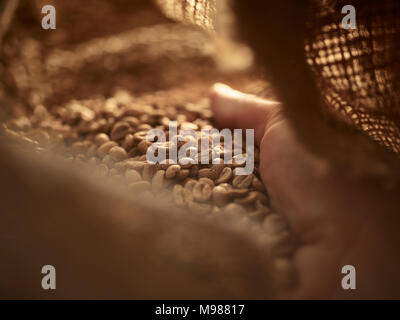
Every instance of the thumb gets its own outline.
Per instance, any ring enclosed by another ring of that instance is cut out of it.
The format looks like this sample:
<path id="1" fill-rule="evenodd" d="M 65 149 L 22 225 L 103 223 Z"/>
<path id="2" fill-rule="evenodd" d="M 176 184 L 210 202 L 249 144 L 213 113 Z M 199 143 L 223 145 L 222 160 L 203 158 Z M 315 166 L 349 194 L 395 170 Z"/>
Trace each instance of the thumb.
<path id="1" fill-rule="evenodd" d="M 259 144 L 264 134 L 266 125 L 272 117 L 280 108 L 280 104 L 277 102 L 263 99 L 253 95 L 247 94 L 237 91 L 226 85 L 219 83 L 217 83 L 212 87 L 210 97 L 212 110 L 214 114 L 218 126 L 222 128 L 247 129 L 254 129 L 256 142 Z"/>

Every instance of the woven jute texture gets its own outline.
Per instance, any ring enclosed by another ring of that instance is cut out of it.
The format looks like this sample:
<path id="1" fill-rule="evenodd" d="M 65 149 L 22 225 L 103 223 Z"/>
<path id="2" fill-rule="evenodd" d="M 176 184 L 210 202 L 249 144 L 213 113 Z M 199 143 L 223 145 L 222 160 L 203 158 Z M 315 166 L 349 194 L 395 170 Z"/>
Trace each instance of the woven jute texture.
<path id="1" fill-rule="evenodd" d="M 217 13 L 217 4 L 215 0 L 156 0 L 167 16 L 171 18 L 182 22 L 195 24 L 200 26 L 208 30 L 214 30 L 215 26 L 215 17 Z"/>
<path id="2" fill-rule="evenodd" d="M 341 10 L 349 1 L 327 1 L 313 2 L 311 9 L 316 15 L 307 27 L 306 50 L 308 62 L 314 71 L 327 106 L 332 108 L 376 140 L 397 153 L 400 151 L 400 104 L 399 78 L 400 64 L 400 2 L 389 0 L 363 0 L 352 3 L 356 9 L 357 27 L 353 30 L 344 30 L 340 23 L 343 16 Z"/>
<path id="3" fill-rule="evenodd" d="M 299 109 L 303 103 L 303 112 L 297 111 L 296 120 L 300 122 L 314 111 L 309 105 L 315 104 L 321 113 L 327 113 L 337 122 L 355 127 L 396 154 L 400 153 L 400 88 L 400 2 L 396 0 L 366 0 L 344 1 L 340 0 L 268 1 L 254 1 L 246 3 L 239 1 L 231 0 L 232 7 L 236 9 L 239 26 L 238 30 L 244 29 L 244 40 L 248 40 L 267 68 L 271 70 L 272 79 L 288 108 Z M 180 21 L 197 24 L 204 28 L 215 29 L 215 17 L 226 14 L 214 11 L 219 7 L 214 0 L 157 0 L 167 15 Z M 356 10 L 356 30 L 347 30 L 342 27 L 343 14 L 341 9 L 346 5 L 353 5 Z M 306 98 L 307 94 L 314 98 Z"/>

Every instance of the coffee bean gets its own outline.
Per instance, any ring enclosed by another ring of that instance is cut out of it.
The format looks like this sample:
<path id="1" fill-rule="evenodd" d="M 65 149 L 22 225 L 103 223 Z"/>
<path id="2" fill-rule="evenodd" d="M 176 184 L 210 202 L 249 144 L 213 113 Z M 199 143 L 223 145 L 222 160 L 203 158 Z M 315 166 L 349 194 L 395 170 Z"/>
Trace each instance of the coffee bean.
<path id="1" fill-rule="evenodd" d="M 265 192 L 265 187 L 261 181 L 255 176 L 253 177 L 252 186 L 255 190 L 260 192 L 263 193 Z"/>
<path id="2" fill-rule="evenodd" d="M 122 117 L 127 117 L 131 116 L 136 117 L 142 114 L 142 110 L 139 109 L 141 108 L 137 108 L 133 106 L 128 106 L 130 107 L 125 107 L 122 111 Z"/>
<path id="3" fill-rule="evenodd" d="M 130 151 L 134 146 L 134 136 L 131 134 L 127 134 L 124 139 L 124 143 L 123 141 L 122 146 L 126 151 Z"/>
<path id="4" fill-rule="evenodd" d="M 144 140 L 146 140 L 147 135 L 148 131 L 139 131 L 135 133 L 134 134 L 134 142 L 139 143 Z"/>
<path id="5" fill-rule="evenodd" d="M 97 146 L 99 146 L 109 141 L 110 141 L 110 140 L 109 136 L 105 133 L 100 133 L 96 135 L 94 141 Z"/>
<path id="6" fill-rule="evenodd" d="M 225 164 L 224 164 L 222 159 L 218 158 L 213 160 L 213 165 L 212 163 L 211 169 L 215 171 L 218 177 L 219 177 L 225 167 Z"/>
<path id="7" fill-rule="evenodd" d="M 152 186 L 151 187 L 151 183 L 148 181 L 142 181 L 144 180 L 140 181 L 134 182 L 128 185 L 129 188 L 133 191 L 139 193 L 139 192 L 150 191 Z"/>
<path id="8" fill-rule="evenodd" d="M 34 110 L 33 114 L 35 122 L 36 121 L 42 121 L 46 120 L 49 116 L 47 109 L 42 105 L 37 105 Z"/>
<path id="9" fill-rule="evenodd" d="M 131 169 L 128 169 L 125 173 L 125 177 L 128 183 L 132 183 L 134 182 L 141 181 L 142 179 L 141 175 L 135 170 Z"/>
<path id="10" fill-rule="evenodd" d="M 167 173 L 163 170 L 158 170 L 154 175 L 152 179 L 152 189 L 154 193 L 160 192 L 162 190 L 164 181 L 165 173 Z"/>
<path id="11" fill-rule="evenodd" d="M 165 159 L 167 160 L 163 160 L 159 165 L 159 168 L 163 170 L 167 170 L 170 166 L 177 164 L 176 163 L 175 161 L 170 159 Z"/>
<path id="12" fill-rule="evenodd" d="M 216 179 L 216 184 L 220 184 L 229 182 L 232 177 L 232 169 L 228 167 L 225 167 L 220 174 L 217 180 Z"/>
<path id="13" fill-rule="evenodd" d="M 248 156 L 245 154 L 241 154 L 234 156 L 232 159 L 232 167 L 243 167 L 248 160 Z"/>
<path id="14" fill-rule="evenodd" d="M 130 159 L 127 159 L 127 160 L 120 162 L 116 163 L 115 166 L 116 168 L 125 169 L 132 169 L 138 171 L 142 170 L 146 163 L 147 162 L 134 160 Z"/>
<path id="15" fill-rule="evenodd" d="M 212 189 L 209 184 L 200 182 L 196 184 L 193 189 L 193 196 L 195 200 L 200 202 L 204 202 L 208 201 L 211 198 L 212 194 Z"/>
<path id="16" fill-rule="evenodd" d="M 196 178 L 198 176 L 199 168 L 198 166 L 192 166 L 189 170 L 189 176 L 192 178 Z"/>
<path id="17" fill-rule="evenodd" d="M 181 124 L 187 121 L 187 116 L 184 114 L 178 114 L 177 116 L 176 114 L 176 119 L 179 124 Z"/>
<path id="18" fill-rule="evenodd" d="M 108 166 L 111 167 L 113 166 L 115 161 L 112 159 L 110 155 L 107 155 L 103 157 L 102 162 Z"/>
<path id="19" fill-rule="evenodd" d="M 95 174 L 100 177 L 104 177 L 108 176 L 109 171 L 108 166 L 104 164 L 101 164 L 97 166 L 95 170 Z"/>
<path id="20" fill-rule="evenodd" d="M 232 183 L 233 187 L 240 189 L 243 188 L 249 188 L 251 185 L 253 181 L 253 174 L 249 174 L 251 175 L 243 175 L 237 176 L 233 179 Z"/>
<path id="21" fill-rule="evenodd" d="M 255 192 L 251 192 L 256 195 L 257 200 L 261 202 L 261 203 L 266 205 L 269 204 L 269 200 L 268 196 L 264 193 L 257 191 L 253 191 Z"/>
<path id="22" fill-rule="evenodd" d="M 146 132 L 146 135 L 148 131 L 152 129 L 152 126 L 148 124 L 144 123 L 143 123 L 141 124 L 137 127 L 137 130 L 140 132 Z"/>
<path id="23" fill-rule="evenodd" d="M 200 178 L 198 181 L 201 183 L 205 183 L 209 185 L 212 188 L 214 188 L 215 185 L 213 180 L 212 180 L 208 178 Z"/>
<path id="24" fill-rule="evenodd" d="M 180 173 L 181 169 L 180 165 L 170 165 L 166 171 L 166 178 L 168 179 L 172 179 L 174 178 Z"/>
<path id="25" fill-rule="evenodd" d="M 184 188 L 190 191 L 192 191 L 194 187 L 197 183 L 197 181 L 192 179 L 188 179 L 184 185 Z"/>
<path id="26" fill-rule="evenodd" d="M 156 116 L 153 114 L 144 114 L 140 116 L 140 120 L 141 122 L 146 124 L 152 127 L 156 125 L 157 121 L 157 116 Z"/>
<path id="27" fill-rule="evenodd" d="M 179 159 L 179 163 L 183 169 L 187 169 L 193 166 L 193 165 L 195 161 L 191 158 L 187 157 L 184 157 Z"/>
<path id="28" fill-rule="evenodd" d="M 129 124 L 128 123 L 124 121 L 119 121 L 121 122 L 117 122 L 113 127 L 111 131 L 111 139 L 115 141 L 117 141 L 123 138 L 129 133 L 130 129 L 131 129 Z"/>
<path id="29" fill-rule="evenodd" d="M 216 180 L 218 178 L 217 174 L 214 170 L 206 168 L 207 169 L 201 169 L 198 174 L 199 178 L 208 178 L 212 180 Z"/>
<path id="30" fill-rule="evenodd" d="M 257 199 L 257 194 L 250 192 L 246 197 L 242 198 L 238 198 L 234 200 L 235 202 L 235 203 L 247 206 L 254 204 Z"/>
<path id="31" fill-rule="evenodd" d="M 132 128 L 136 128 L 140 123 L 139 119 L 135 117 L 131 116 L 128 116 L 123 118 L 123 121 L 129 124 Z"/>
<path id="32" fill-rule="evenodd" d="M 189 174 L 189 170 L 187 169 L 181 169 L 178 174 L 177 177 L 178 180 L 186 180 L 184 179 L 188 178 Z"/>
<path id="33" fill-rule="evenodd" d="M 224 188 L 226 190 L 232 190 L 232 188 L 233 188 L 231 184 L 227 183 L 223 183 L 219 184 L 219 186 Z"/>
<path id="34" fill-rule="evenodd" d="M 86 153 L 88 157 L 92 157 L 96 155 L 97 147 L 97 145 L 95 144 L 93 144 L 88 148 Z"/>
<path id="35" fill-rule="evenodd" d="M 171 120 L 167 117 L 166 116 L 162 117 L 159 121 L 160 124 L 167 128 L 168 127 Z"/>
<path id="36" fill-rule="evenodd" d="M 174 201 L 177 206 L 182 207 L 185 205 L 185 201 L 183 197 L 183 188 L 182 186 L 177 184 L 173 187 L 173 191 L 172 192 Z"/>
<path id="37" fill-rule="evenodd" d="M 151 180 L 153 176 L 156 171 L 156 166 L 152 164 L 146 163 L 145 164 L 143 168 L 143 174 L 142 172 L 143 178 L 144 180 L 151 181 Z"/>
<path id="38" fill-rule="evenodd" d="M 250 191 L 249 189 L 230 189 L 232 190 L 228 190 L 228 195 L 233 199 L 238 198 L 242 198 L 247 196 Z"/>
<path id="39" fill-rule="evenodd" d="M 147 150 L 152 144 L 152 143 L 146 140 L 142 140 L 138 145 L 138 149 L 141 154 L 146 154 Z"/>
<path id="40" fill-rule="evenodd" d="M 117 146 L 115 146 L 110 149 L 109 154 L 112 159 L 117 162 L 125 159 L 129 156 L 128 155 L 124 148 Z"/>
<path id="41" fill-rule="evenodd" d="M 97 155 L 102 158 L 107 154 L 108 154 L 109 150 L 113 147 L 119 145 L 115 142 L 113 141 L 109 141 L 104 143 L 98 148 L 97 153 Z"/>
<path id="42" fill-rule="evenodd" d="M 213 188 L 212 194 L 214 203 L 218 206 L 223 206 L 227 204 L 230 200 L 227 190 L 222 187 L 218 186 L 217 186 Z"/>
<path id="43" fill-rule="evenodd" d="M 192 203 L 194 198 L 194 195 L 192 191 L 190 191 L 186 188 L 185 188 L 182 190 L 183 198 L 186 204 Z"/>

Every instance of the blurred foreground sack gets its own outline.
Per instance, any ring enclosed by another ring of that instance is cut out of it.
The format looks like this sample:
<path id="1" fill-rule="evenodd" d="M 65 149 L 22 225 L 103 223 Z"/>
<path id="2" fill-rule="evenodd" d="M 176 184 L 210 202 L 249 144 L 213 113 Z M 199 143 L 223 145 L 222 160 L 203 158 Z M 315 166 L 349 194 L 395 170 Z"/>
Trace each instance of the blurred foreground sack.
<path id="1" fill-rule="evenodd" d="M 0 285 L 0 298 L 120 298 L 155 299 L 269 298 L 273 296 L 274 279 L 270 279 L 269 262 L 264 248 L 250 238 L 257 232 L 252 229 L 242 233 L 230 229 L 227 222 L 205 221 L 204 217 L 165 206 L 161 203 L 141 201 L 132 192 L 128 194 L 105 181 L 92 179 L 82 171 L 64 164 L 55 154 L 49 156 L 37 155 L 35 150 L 28 147 L 32 140 L 15 148 L 10 137 L 0 134 L 0 163 L 2 167 L 0 188 L 1 216 L 0 273 L 4 276 Z M 95 103 L 112 95 L 116 85 L 126 85 L 137 97 L 147 91 L 147 104 L 157 103 L 157 91 L 186 83 L 185 79 L 197 78 L 214 68 L 202 52 L 203 43 L 198 31 L 186 30 L 156 13 L 146 6 L 147 1 L 112 0 L 76 1 L 28 1 L 21 1 L 4 43 L 5 58 L 1 62 L 2 81 L 5 85 L 0 92 L 0 99 L 7 95 L 15 99 L 2 103 L 9 112 L 5 114 L 22 119 L 25 125 L 35 118 L 65 108 L 65 104 L 83 97 Z M 33 26 L 40 26 L 40 6 L 44 3 L 56 3 L 59 24 L 56 32 L 48 33 Z M 46 291 L 40 287 L 43 264 L 53 264 L 57 271 L 57 291 Z M 167 103 L 174 104 L 183 101 L 182 88 Z M 73 113 L 69 123 L 75 125 L 80 121 Z M 44 128 L 52 122 L 42 121 Z M 7 4 L 19 2 L 12 0 Z"/>

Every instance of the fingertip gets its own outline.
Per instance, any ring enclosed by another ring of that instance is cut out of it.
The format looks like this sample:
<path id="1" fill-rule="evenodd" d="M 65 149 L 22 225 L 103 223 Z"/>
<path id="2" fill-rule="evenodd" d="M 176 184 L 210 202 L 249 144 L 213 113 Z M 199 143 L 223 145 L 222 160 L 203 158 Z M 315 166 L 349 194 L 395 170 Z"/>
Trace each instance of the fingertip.
<path id="1" fill-rule="evenodd" d="M 236 90 L 225 84 L 221 83 L 215 83 L 212 87 L 211 91 L 211 95 L 215 97 L 218 97 L 228 99 L 243 99 L 246 95 L 241 92 Z"/>
<path id="2" fill-rule="evenodd" d="M 233 89 L 227 85 L 222 83 L 218 83 L 218 82 L 212 86 L 211 91 L 212 93 L 219 94 Z"/>
<path id="3" fill-rule="evenodd" d="M 221 111 L 219 109 L 227 107 L 225 102 L 230 98 L 232 97 L 232 93 L 234 90 L 230 87 L 224 84 L 220 83 L 215 83 L 212 87 L 210 91 L 211 108 L 212 108 L 214 112 L 219 111 Z"/>
<path id="4" fill-rule="evenodd" d="M 232 99 L 234 90 L 230 87 L 221 83 L 217 83 L 212 86 L 210 93 L 210 100 L 211 108 L 214 113 L 217 123 L 222 124 L 232 125 L 231 120 L 232 122 L 232 108 L 234 108 L 234 103 L 232 103 Z"/>
<path id="5" fill-rule="evenodd" d="M 214 114 L 214 118 L 218 126 L 226 128 L 245 129 L 256 129 L 256 140 L 259 142 L 264 133 L 266 123 L 268 116 L 274 113 L 279 107 L 279 103 L 275 101 L 263 99 L 256 96 L 243 93 L 233 89 L 227 85 L 221 83 L 217 83 L 212 86 L 210 94 L 210 102 L 211 108 Z"/>

